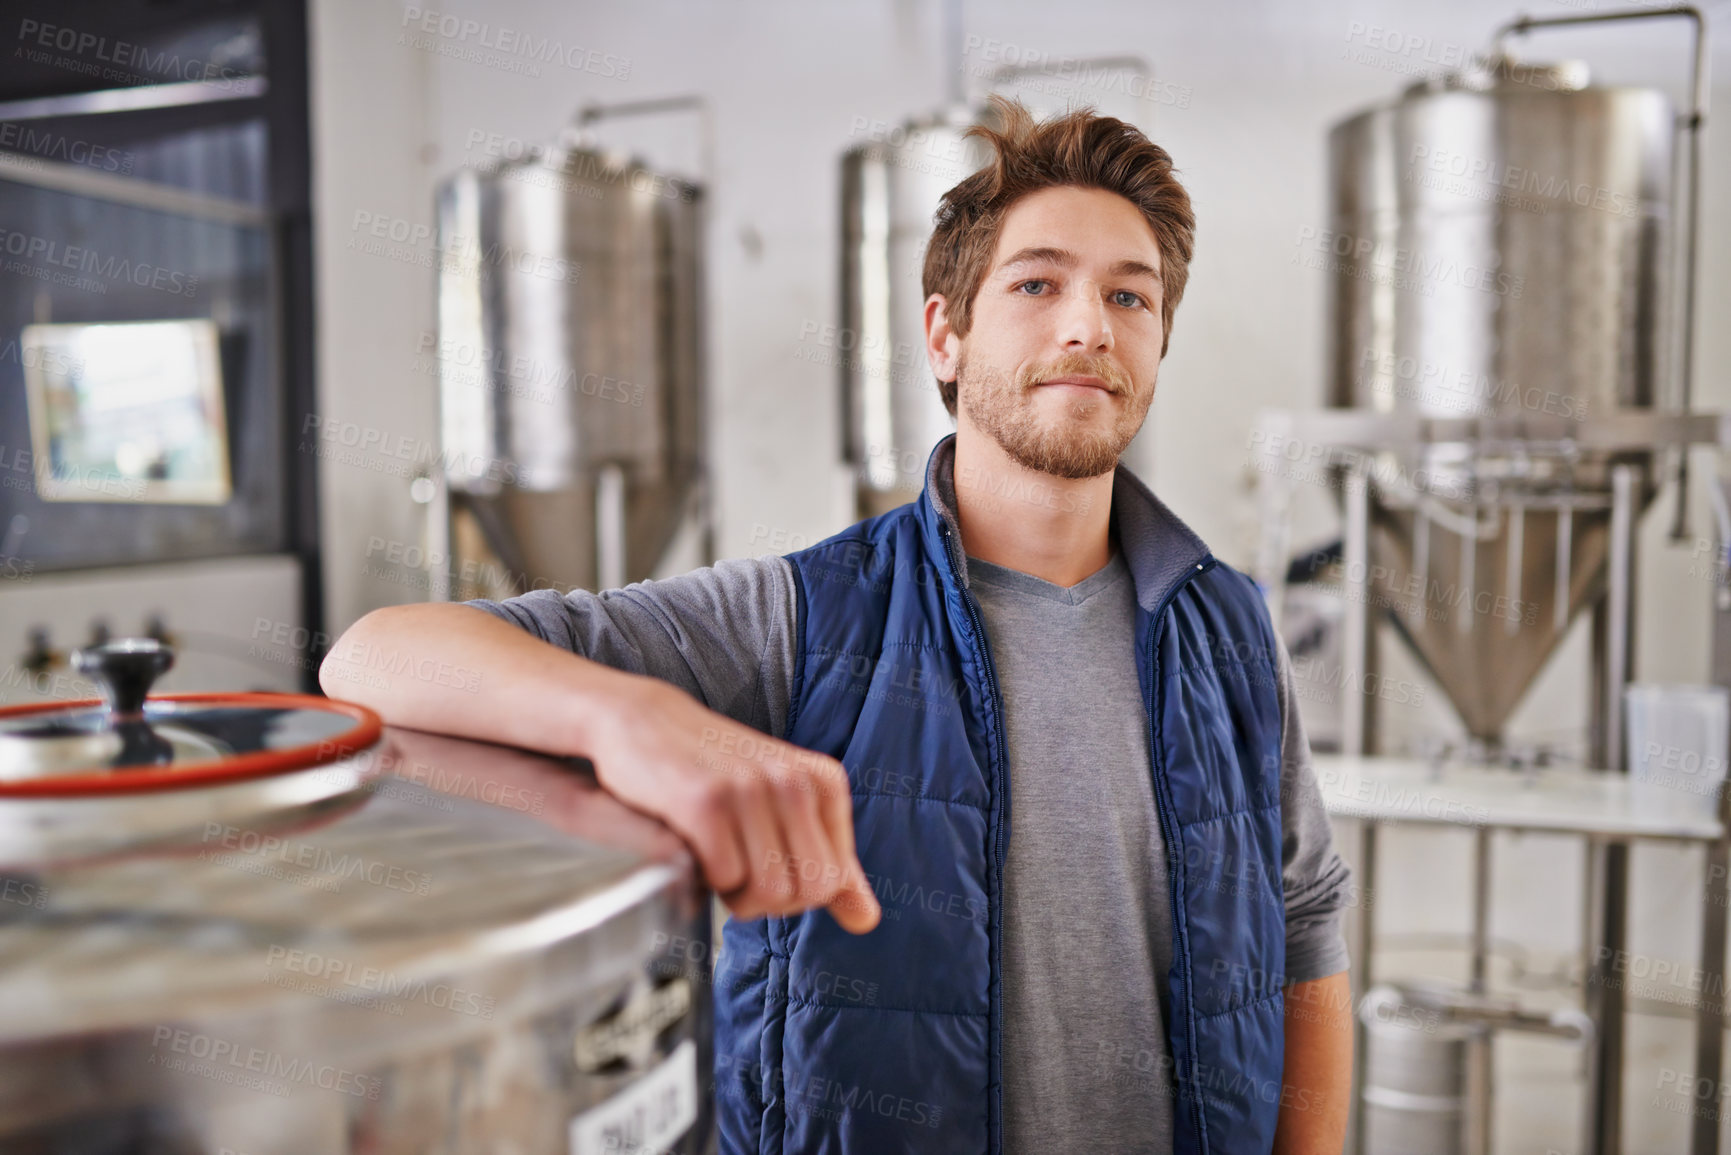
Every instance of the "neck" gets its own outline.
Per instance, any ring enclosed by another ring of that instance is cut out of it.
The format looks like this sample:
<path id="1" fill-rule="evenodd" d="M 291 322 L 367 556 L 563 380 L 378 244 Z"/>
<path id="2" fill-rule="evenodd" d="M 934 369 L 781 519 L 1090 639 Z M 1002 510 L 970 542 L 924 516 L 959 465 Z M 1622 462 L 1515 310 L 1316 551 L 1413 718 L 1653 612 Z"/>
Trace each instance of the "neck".
<path id="1" fill-rule="evenodd" d="M 954 455 L 954 483 L 960 534 L 966 554 L 1068 588 L 1101 569 L 1110 559 L 1109 534 L 1113 472 L 1086 479 L 1067 479 L 1029 469 L 1009 457 L 996 442 L 962 418 L 959 426 Z"/>

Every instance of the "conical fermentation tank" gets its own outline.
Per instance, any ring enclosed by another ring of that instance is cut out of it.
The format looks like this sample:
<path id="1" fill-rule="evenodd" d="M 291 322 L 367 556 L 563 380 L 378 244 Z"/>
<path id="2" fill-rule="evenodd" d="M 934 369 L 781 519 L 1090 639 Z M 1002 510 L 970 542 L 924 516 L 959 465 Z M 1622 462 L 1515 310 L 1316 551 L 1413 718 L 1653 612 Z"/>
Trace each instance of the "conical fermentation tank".
<path id="1" fill-rule="evenodd" d="M 1572 427 L 1620 411 L 1653 409 L 1667 374 L 1674 108 L 1657 89 L 1591 86 L 1582 65 L 1516 65 L 1500 58 L 1475 69 L 1414 85 L 1395 101 L 1344 120 L 1330 134 L 1331 224 L 1304 256 L 1331 271 L 1330 405 L 1374 414 L 1444 419 L 1486 418 Z M 1655 493 L 1653 450 L 1585 450 L 1566 437 L 1495 442 L 1439 441 L 1374 453 L 1369 569 L 1375 596 L 1455 705 L 1471 736 L 1493 742 L 1579 611 L 1602 597 L 1610 538 L 1612 465 L 1635 464 L 1641 471 L 1633 502 L 1637 515 Z"/>
<path id="2" fill-rule="evenodd" d="M 604 588 L 651 576 L 681 527 L 702 519 L 701 188 L 575 138 L 453 176 L 439 191 L 438 353 L 444 477 L 450 504 L 448 557 L 452 597 L 503 596 L 540 587 Z"/>

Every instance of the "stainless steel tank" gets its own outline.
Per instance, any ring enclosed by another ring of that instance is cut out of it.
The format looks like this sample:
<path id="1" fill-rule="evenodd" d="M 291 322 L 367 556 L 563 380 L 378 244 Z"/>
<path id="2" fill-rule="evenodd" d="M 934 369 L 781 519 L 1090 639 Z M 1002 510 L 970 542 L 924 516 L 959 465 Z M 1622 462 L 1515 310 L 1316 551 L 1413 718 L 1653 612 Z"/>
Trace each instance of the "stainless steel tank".
<path id="1" fill-rule="evenodd" d="M 452 597 L 499 596 L 545 586 L 600 588 L 649 577 L 680 527 L 702 512 L 701 188 L 575 138 L 451 177 L 439 190 L 438 349 L 444 478 L 450 497 L 450 550 Z"/>
<path id="2" fill-rule="evenodd" d="M 1580 64 L 1527 65 L 1498 60 L 1413 86 L 1398 99 L 1340 122 L 1331 132 L 1331 226 L 1305 241 L 1302 259 L 1332 272 L 1329 404 L 1380 414 L 1590 420 L 1613 411 L 1653 408 L 1667 373 L 1674 109 L 1657 89 L 1591 86 Z M 1371 568 L 1378 597 L 1457 708 L 1470 734 L 1493 742 L 1581 607 L 1597 600 L 1603 588 L 1610 522 L 1608 469 L 1615 459 L 1645 468 L 1637 509 L 1655 492 L 1651 451 L 1594 454 L 1560 440 L 1491 444 L 1448 441 L 1376 456 Z"/>
<path id="3" fill-rule="evenodd" d="M 534 754 L 381 726 L 367 710 L 318 698 L 272 694 L 186 695 L 145 700 L 153 642 L 111 645 L 102 662 L 135 667 L 104 678 L 112 709 L 87 701 L 0 710 L 0 1150 L 111 1155 L 508 1152 L 543 1155 L 649 1150 L 695 1155 L 712 1147 L 708 969 L 708 904 L 687 851 L 666 829 L 615 801 L 575 768 Z"/>
<path id="4" fill-rule="evenodd" d="M 838 369 L 844 402 L 845 459 L 855 470 L 861 514 L 871 515 L 911 500 L 924 484 L 923 470 L 931 447 L 954 428 L 925 357 L 922 275 L 925 250 L 942 195 L 985 163 L 990 149 L 962 134 L 986 113 L 959 105 L 942 113 L 893 125 L 863 125 L 867 140 L 845 152 L 842 162 L 842 322 L 826 352 Z"/>

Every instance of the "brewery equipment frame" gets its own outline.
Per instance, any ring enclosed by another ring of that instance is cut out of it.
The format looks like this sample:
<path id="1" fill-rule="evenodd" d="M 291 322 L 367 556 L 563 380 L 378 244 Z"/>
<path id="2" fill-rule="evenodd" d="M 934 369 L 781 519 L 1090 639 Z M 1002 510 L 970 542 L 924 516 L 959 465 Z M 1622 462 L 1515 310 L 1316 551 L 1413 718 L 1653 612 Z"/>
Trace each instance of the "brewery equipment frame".
<path id="1" fill-rule="evenodd" d="M 1705 846 L 1701 963 L 1704 989 L 1724 991 L 1731 854 L 1731 799 L 1722 790 L 1716 820 L 1656 829 L 1632 816 L 1623 753 L 1622 695 L 1633 674 L 1636 539 L 1645 466 L 1625 463 L 1610 466 L 1610 537 L 1605 589 L 1592 614 L 1593 685 L 1589 713 L 1590 770 L 1545 770 L 1547 777 L 1596 779 L 1611 793 L 1599 807 L 1546 815 L 1523 811 L 1498 818 L 1494 809 L 1478 828 L 1473 879 L 1472 972 L 1475 990 L 1483 990 L 1488 955 L 1490 828 L 1578 833 L 1587 840 L 1583 946 L 1585 1009 L 1595 1024 L 1584 1127 L 1590 1153 L 1620 1155 L 1624 994 L 1610 970 L 1626 945 L 1628 847 L 1644 839 Z M 1258 423 L 1263 531 L 1254 575 L 1265 590 L 1278 629 L 1289 539 L 1290 487 L 1280 467 L 1285 446 L 1301 446 L 1301 457 L 1320 456 L 1344 491 L 1342 660 L 1339 674 L 1343 714 L 1341 765 L 1319 757 L 1319 774 L 1346 781 L 1344 769 L 1375 750 L 1378 667 L 1370 543 L 1378 452 L 1443 444 L 1468 444 L 1483 452 L 1542 447 L 1564 458 L 1589 453 L 1611 456 L 1669 446 L 1685 457 L 1692 445 L 1731 446 L 1731 415 L 1626 410 L 1580 419 L 1552 415 L 1446 418 L 1338 411 L 1264 411 Z M 1379 825 L 1450 820 L 1364 806 L 1347 793 L 1324 791 L 1330 813 L 1359 821 L 1357 864 L 1359 894 L 1375 894 Z M 1724 1006 L 1704 999 L 1696 1010 L 1695 1079 L 1717 1087 L 1723 1070 Z M 1354 989 L 1365 992 L 1373 981 L 1371 907 L 1361 904 L 1352 941 Z M 1731 686 L 1731 599 L 1715 598 L 1714 680 Z M 1364 1026 L 1355 1021 L 1354 1151 L 1363 1152 Z M 1690 1155 L 1717 1155 L 1718 1112 L 1704 1112 L 1692 1120 Z M 1438 813 L 1460 815 L 1459 800 L 1433 779 L 1424 786 L 1442 800 Z M 1510 595 L 1519 601 L 1519 548 L 1509 569 Z M 1488 1114 L 1484 1112 L 1476 1142 L 1488 1153 Z M 1559 552 L 1566 558 L 1569 520 L 1560 517 Z M 1510 786 L 1520 780 L 1502 770 Z"/>

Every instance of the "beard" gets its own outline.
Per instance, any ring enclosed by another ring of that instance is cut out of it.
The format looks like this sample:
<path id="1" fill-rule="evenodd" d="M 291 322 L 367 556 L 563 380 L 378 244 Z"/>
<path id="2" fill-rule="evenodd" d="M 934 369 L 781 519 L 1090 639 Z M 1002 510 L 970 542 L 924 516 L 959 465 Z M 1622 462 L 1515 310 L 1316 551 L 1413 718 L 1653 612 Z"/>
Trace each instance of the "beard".
<path id="1" fill-rule="evenodd" d="M 1139 395 L 1127 373 L 1108 359 L 1073 352 L 1046 363 L 1022 366 L 1011 378 L 993 369 L 971 373 L 965 349 L 957 359 L 958 403 L 964 398 L 970 419 L 1021 466 L 1037 472 L 1071 480 L 1091 478 L 1112 471 L 1144 421 L 1153 399 L 1153 387 Z M 1044 381 L 1073 374 L 1099 377 L 1114 394 L 1128 400 L 1106 428 L 1097 428 L 1096 410 L 1113 403 L 1109 397 L 1069 399 L 1058 418 L 1043 417 L 1037 410 L 1032 391 Z"/>

